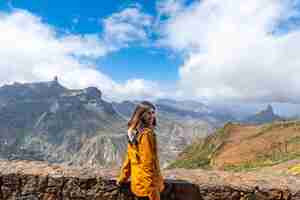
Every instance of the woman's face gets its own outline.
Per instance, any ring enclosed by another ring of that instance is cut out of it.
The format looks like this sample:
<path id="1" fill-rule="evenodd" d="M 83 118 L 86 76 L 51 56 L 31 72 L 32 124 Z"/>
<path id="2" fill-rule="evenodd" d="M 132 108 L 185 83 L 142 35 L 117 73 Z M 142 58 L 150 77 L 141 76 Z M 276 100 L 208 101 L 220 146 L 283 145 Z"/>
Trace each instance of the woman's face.
<path id="1" fill-rule="evenodd" d="M 155 110 L 152 109 L 148 111 L 147 112 L 145 116 L 145 120 L 146 122 L 149 126 L 153 126 L 155 118 Z"/>

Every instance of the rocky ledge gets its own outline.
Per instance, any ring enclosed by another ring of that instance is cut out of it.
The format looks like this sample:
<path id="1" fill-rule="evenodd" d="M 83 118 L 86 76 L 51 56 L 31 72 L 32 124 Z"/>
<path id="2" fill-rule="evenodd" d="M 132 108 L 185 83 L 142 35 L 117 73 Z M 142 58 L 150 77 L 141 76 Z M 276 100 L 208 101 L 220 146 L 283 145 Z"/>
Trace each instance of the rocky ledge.
<path id="1" fill-rule="evenodd" d="M 85 199 L 92 200 L 133 200 L 133 196 L 130 191 L 128 184 L 121 188 L 117 188 L 115 184 L 115 179 L 119 169 L 83 168 L 73 168 L 68 166 L 64 166 L 49 164 L 45 162 L 29 161 L 0 161 L 0 199 L 7 200 L 17 199 L 18 200 L 81 200 Z M 162 195 L 162 200 L 255 200 L 281 200 L 300 200 L 300 177 L 253 173 L 233 173 L 217 171 L 191 170 L 177 169 L 173 170 L 164 171 L 167 189 Z"/>

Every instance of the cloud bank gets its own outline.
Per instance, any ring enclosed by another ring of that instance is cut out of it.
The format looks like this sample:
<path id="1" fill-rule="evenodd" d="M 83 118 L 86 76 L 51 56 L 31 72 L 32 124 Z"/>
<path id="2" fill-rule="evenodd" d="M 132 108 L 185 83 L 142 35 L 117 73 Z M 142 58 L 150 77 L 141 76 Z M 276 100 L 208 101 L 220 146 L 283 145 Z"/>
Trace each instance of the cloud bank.
<path id="1" fill-rule="evenodd" d="M 15 9 L 8 13 L 0 11 L 0 85 L 16 81 L 23 82 L 41 81 L 50 80 L 57 75 L 63 84 L 72 88 L 81 88 L 91 86 L 98 86 L 107 96 L 118 100 L 168 97 L 184 99 L 195 99 L 209 101 L 276 102 L 290 102 L 299 103 L 300 93 L 300 59 L 298 55 L 300 51 L 300 32 L 291 19 L 299 18 L 298 0 L 247 0 L 243 1 L 233 0 L 209 0 L 197 1 L 187 4 L 187 0 L 161 0 L 157 2 L 156 16 L 144 13 L 139 5 L 128 7 L 101 20 L 102 32 L 91 34 L 61 34 L 52 26 L 44 22 L 37 16 L 27 11 Z M 101 72 L 101 66 L 96 66 L 97 59 L 133 45 L 142 45 L 147 43 L 154 44 L 154 48 L 166 47 L 183 56 L 184 64 L 178 68 L 179 80 L 174 86 L 172 92 L 164 90 L 159 83 L 138 77 L 121 83 L 115 81 L 107 75 Z M 150 36 L 155 33 L 155 40 Z"/>
<path id="2" fill-rule="evenodd" d="M 196 1 L 188 6 L 184 6 L 184 1 L 167 0 L 160 2 L 159 10 L 168 18 L 161 22 L 162 26 L 160 43 L 170 48 L 184 56 L 184 63 L 179 70 L 180 79 L 178 85 L 180 94 L 188 98 L 204 98 L 212 100 L 227 100 L 269 102 L 299 102 L 300 94 L 300 59 L 299 55 L 300 49 L 300 30 L 281 30 L 282 23 L 291 23 L 290 18 L 300 17 L 296 5 L 300 2 L 293 0 L 247 0 L 243 1 L 235 0 L 212 0 Z M 284 31 L 284 34 L 277 34 Z"/>

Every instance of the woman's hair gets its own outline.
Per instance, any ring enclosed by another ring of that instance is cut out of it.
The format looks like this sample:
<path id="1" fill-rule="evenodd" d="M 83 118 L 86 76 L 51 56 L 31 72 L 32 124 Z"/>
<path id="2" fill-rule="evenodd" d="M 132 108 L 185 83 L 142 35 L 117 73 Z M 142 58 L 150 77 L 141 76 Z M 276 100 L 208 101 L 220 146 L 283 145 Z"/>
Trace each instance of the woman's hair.
<path id="1" fill-rule="evenodd" d="M 141 101 L 136 107 L 134 112 L 131 117 L 131 118 L 128 123 L 128 128 L 132 129 L 136 129 L 140 127 L 143 127 L 148 126 L 144 118 L 146 113 L 151 110 L 155 110 L 156 109 L 154 105 L 151 103 L 147 101 Z M 155 118 L 152 125 L 155 126 L 156 126 L 156 118 Z"/>

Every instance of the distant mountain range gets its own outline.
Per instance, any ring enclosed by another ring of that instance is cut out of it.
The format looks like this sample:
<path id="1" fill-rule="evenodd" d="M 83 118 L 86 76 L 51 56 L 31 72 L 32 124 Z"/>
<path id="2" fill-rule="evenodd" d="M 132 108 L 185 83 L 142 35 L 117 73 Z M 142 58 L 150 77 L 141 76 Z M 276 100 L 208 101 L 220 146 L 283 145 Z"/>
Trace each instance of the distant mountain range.
<path id="1" fill-rule="evenodd" d="M 16 159 L 45 160 L 56 163 L 63 163 L 71 165 L 89 165 L 104 166 L 120 164 L 125 151 L 127 142 L 126 137 L 127 121 L 138 101 L 109 102 L 102 99 L 102 92 L 94 87 L 76 90 L 66 88 L 60 84 L 56 77 L 53 81 L 21 84 L 17 83 L 0 87 L 0 159 Z M 226 122 L 226 115 L 214 114 L 204 104 L 192 102 L 178 102 L 166 99 L 154 102 L 158 109 L 158 126 L 156 130 L 158 134 L 161 159 L 163 164 L 173 160 L 182 149 L 196 138 L 205 136 L 213 132 L 217 124 L 222 124 Z"/>
<path id="2" fill-rule="evenodd" d="M 222 112 L 216 112 L 204 104 L 199 102 L 193 101 L 177 101 L 169 99 L 159 99 L 153 102 L 156 106 L 160 117 L 166 117 L 177 120 L 199 119 L 204 120 L 216 126 L 221 126 L 228 121 L 235 121 L 234 117 L 230 113 Z M 130 116 L 138 101 L 124 101 L 119 103 L 115 102 L 112 103 L 115 109 L 122 115 L 126 117 Z"/>
<path id="3" fill-rule="evenodd" d="M 126 133 L 127 127 L 127 121 L 132 113 L 138 101 L 109 102 L 102 99 L 102 93 L 98 88 L 92 87 L 75 90 L 66 88 L 60 84 L 56 76 L 53 81 L 30 83 L 16 83 L 0 87 L 0 159 L 17 159 L 44 160 L 55 163 L 63 163 L 71 165 L 86 165 L 105 166 L 120 165 L 127 145 Z M 202 138 L 214 132 L 217 127 L 222 127 L 227 121 L 237 121 L 231 113 L 214 109 L 200 102 L 192 101 L 178 101 L 167 99 L 160 99 L 153 102 L 156 106 L 158 111 L 158 126 L 156 130 L 158 137 L 161 162 L 165 166 L 177 156 L 183 149 L 197 138 Z M 268 109 L 246 119 L 243 123 L 262 123 L 281 118 L 274 114 L 271 106 Z"/>

